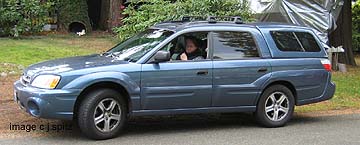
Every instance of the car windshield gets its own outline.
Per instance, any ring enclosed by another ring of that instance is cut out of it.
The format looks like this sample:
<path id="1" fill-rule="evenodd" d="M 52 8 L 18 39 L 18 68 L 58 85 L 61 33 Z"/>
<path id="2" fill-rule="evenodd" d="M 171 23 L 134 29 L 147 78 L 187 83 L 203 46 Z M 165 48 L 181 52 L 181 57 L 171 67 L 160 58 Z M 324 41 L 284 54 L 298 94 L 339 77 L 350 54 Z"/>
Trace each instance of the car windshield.
<path id="1" fill-rule="evenodd" d="M 173 34 L 173 32 L 161 29 L 149 29 L 145 31 L 136 35 L 125 41 L 119 44 L 105 53 L 104 54 L 105 56 L 109 56 L 114 57 L 119 60 L 123 60 L 131 62 L 135 62 L 141 58 L 144 55 L 156 46 L 161 42 Z"/>

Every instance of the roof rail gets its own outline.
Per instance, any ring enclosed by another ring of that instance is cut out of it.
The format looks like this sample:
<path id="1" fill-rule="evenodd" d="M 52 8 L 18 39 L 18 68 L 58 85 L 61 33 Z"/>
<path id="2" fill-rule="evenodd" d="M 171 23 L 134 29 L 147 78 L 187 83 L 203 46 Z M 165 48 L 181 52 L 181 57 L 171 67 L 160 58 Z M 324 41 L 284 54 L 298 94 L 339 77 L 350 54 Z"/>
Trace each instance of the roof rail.
<path id="1" fill-rule="evenodd" d="M 199 20 L 197 21 L 202 20 L 206 20 L 206 17 L 204 16 L 183 16 L 181 20 L 181 21 L 186 22 L 195 21 Z"/>
<path id="2" fill-rule="evenodd" d="M 206 16 L 208 17 L 204 16 L 183 16 L 181 20 L 183 22 L 188 22 L 200 20 L 204 21 L 208 21 L 208 23 L 217 23 L 218 21 L 222 21 L 233 22 L 237 24 L 241 24 L 245 23 L 243 22 L 241 17 L 239 16 Z"/>

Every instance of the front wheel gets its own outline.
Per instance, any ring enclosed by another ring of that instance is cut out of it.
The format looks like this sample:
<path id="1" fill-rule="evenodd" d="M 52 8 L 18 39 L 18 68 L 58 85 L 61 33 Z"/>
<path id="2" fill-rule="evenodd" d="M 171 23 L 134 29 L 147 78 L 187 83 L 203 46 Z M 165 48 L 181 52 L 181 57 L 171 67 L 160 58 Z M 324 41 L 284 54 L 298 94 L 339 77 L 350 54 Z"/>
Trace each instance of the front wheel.
<path id="1" fill-rule="evenodd" d="M 255 113 L 255 115 L 257 119 L 260 124 L 266 127 L 280 127 L 285 125 L 291 118 L 294 111 L 295 102 L 294 97 L 291 91 L 286 87 L 282 85 L 273 85 L 266 89 L 261 96 L 261 97 L 257 105 L 257 109 Z"/>
<path id="2" fill-rule="evenodd" d="M 78 123 L 81 131 L 88 137 L 94 139 L 106 139 L 114 137 L 120 132 L 126 120 L 126 105 L 122 98 L 121 94 L 116 91 L 109 89 L 103 89 L 95 91 L 88 94 L 82 102 L 78 111 Z"/>

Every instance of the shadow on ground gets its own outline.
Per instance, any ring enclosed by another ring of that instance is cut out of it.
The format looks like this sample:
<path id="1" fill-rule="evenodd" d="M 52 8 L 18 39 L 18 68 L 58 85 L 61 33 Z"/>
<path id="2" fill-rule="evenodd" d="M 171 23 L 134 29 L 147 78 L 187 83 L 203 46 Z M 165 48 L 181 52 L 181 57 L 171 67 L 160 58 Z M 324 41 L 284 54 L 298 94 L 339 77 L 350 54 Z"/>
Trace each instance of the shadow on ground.
<path id="1" fill-rule="evenodd" d="M 240 113 L 236 113 L 232 114 L 224 114 L 202 115 L 185 115 L 169 116 L 147 117 L 141 117 L 133 118 L 128 122 L 123 131 L 117 138 L 136 136 L 158 135 L 165 134 L 193 132 L 199 132 L 215 130 L 240 129 L 263 128 L 257 124 L 255 119 L 253 118 L 252 114 Z M 74 125 L 72 131 L 59 134 L 58 133 L 50 132 L 49 133 L 48 139 L 61 139 L 70 140 L 74 139 L 79 140 L 90 140 L 81 134 L 80 130 L 75 122 L 66 121 L 65 123 Z M 289 126 L 304 124 L 310 124 L 329 120 L 325 120 L 318 117 L 314 117 L 297 115 L 286 125 Z"/>

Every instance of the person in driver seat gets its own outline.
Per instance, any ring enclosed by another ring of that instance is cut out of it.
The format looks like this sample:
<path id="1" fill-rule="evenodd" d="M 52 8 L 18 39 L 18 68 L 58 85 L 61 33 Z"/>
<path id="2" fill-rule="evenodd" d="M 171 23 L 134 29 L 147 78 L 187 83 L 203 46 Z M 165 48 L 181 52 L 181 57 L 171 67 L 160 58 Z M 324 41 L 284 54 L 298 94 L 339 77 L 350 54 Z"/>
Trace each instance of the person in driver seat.
<path id="1" fill-rule="evenodd" d="M 202 55 L 202 53 L 200 49 L 199 50 L 199 45 L 196 40 L 197 40 L 197 38 L 190 36 L 189 36 L 185 38 L 186 44 L 185 52 L 181 53 L 178 57 L 177 60 L 196 60 L 205 59 Z"/>

